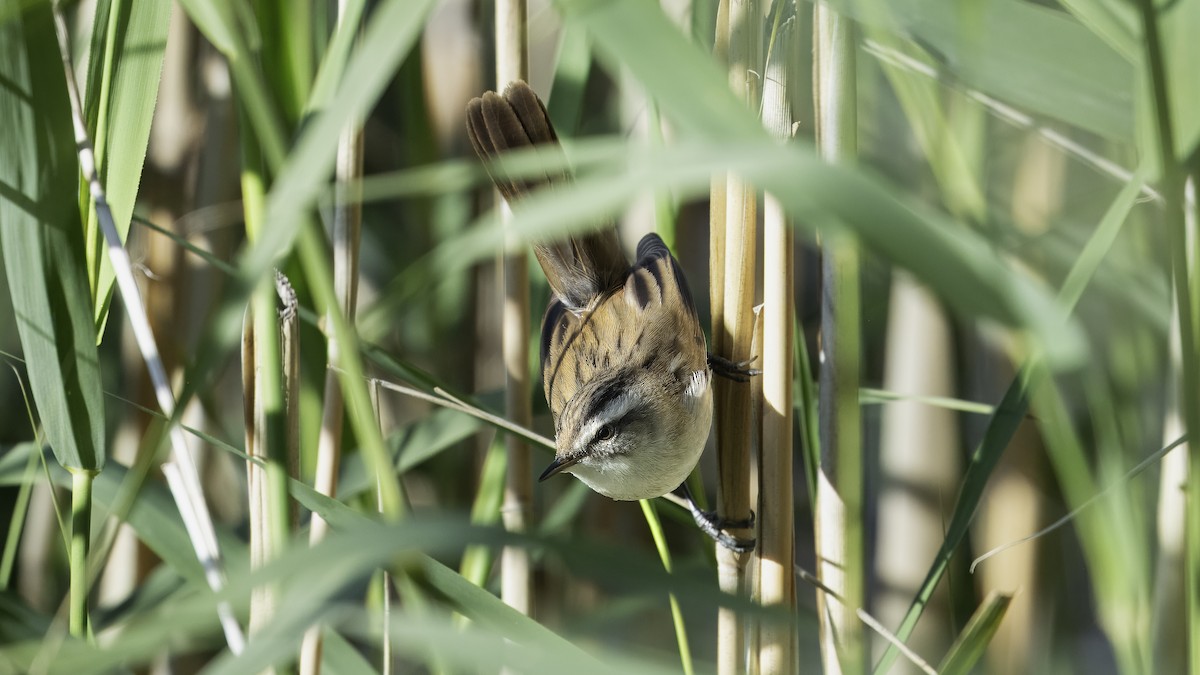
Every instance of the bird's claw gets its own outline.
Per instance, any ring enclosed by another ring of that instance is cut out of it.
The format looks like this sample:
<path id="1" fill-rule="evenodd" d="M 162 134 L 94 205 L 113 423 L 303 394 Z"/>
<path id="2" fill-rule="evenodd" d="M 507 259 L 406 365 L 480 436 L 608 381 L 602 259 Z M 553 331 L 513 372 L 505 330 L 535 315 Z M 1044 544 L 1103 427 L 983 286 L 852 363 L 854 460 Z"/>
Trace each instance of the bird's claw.
<path id="1" fill-rule="evenodd" d="M 748 553 L 755 548 L 756 540 L 752 538 L 746 539 L 735 537 L 723 531 L 725 529 L 752 529 L 754 525 L 754 515 L 752 511 L 749 518 L 735 521 L 721 519 L 714 512 L 704 511 L 698 508 L 692 508 L 692 514 L 698 527 L 720 545 L 736 553 Z"/>
<path id="2" fill-rule="evenodd" d="M 747 368 L 757 357 L 752 357 L 743 361 L 734 361 L 710 352 L 708 356 L 708 364 L 713 373 L 736 382 L 749 382 L 749 378 L 761 374 L 762 370 Z"/>
<path id="3" fill-rule="evenodd" d="M 753 529 L 755 524 L 755 515 L 752 509 L 748 518 L 736 520 L 721 518 L 716 512 L 703 510 L 699 507 L 686 482 L 678 488 L 687 503 L 689 509 L 699 529 L 723 547 L 733 552 L 741 554 L 750 552 L 755 548 L 756 540 L 752 538 L 746 539 L 735 537 L 722 531 L 726 529 Z"/>

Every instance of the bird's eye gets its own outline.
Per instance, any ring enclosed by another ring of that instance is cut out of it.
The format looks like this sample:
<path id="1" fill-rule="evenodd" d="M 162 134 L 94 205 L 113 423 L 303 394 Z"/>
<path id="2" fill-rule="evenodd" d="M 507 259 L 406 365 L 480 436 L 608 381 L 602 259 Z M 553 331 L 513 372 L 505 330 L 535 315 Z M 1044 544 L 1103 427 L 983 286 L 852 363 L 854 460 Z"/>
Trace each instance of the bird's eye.
<path id="1" fill-rule="evenodd" d="M 596 440 L 601 441 L 606 441 L 612 439 L 616 434 L 615 428 L 611 425 L 606 424 L 600 427 L 596 434 Z"/>

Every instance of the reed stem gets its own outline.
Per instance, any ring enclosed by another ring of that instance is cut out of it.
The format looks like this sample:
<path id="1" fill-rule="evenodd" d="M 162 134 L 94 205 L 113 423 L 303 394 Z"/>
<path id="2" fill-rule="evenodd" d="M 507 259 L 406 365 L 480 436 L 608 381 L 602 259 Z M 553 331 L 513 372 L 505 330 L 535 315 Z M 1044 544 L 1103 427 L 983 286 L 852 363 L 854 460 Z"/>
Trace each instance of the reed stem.
<path id="1" fill-rule="evenodd" d="M 503 257 L 504 300 L 502 314 L 502 352 L 506 375 L 505 394 L 506 419 L 528 428 L 532 424 L 531 383 L 529 361 L 530 325 L 529 272 L 528 254 L 523 251 Z M 496 5 L 496 39 L 497 89 L 501 89 L 514 80 L 528 80 L 527 10 L 525 0 L 497 0 Z M 530 527 L 533 484 L 531 451 L 527 443 L 519 436 L 509 434 L 506 438 L 507 470 L 502 514 L 505 529 L 521 533 Z M 519 547 L 506 547 L 501 553 L 501 597 L 506 603 L 525 614 L 532 612 L 532 565 L 527 551 Z M 505 228 L 510 216 L 509 208 L 503 206 Z"/>
<path id="2" fill-rule="evenodd" d="M 818 592 L 818 619 L 821 631 L 822 658 L 827 673 L 864 673 L 865 664 L 863 632 L 856 613 L 862 606 L 864 591 L 861 416 L 858 399 L 860 379 L 860 325 L 859 261 L 856 242 L 844 233 L 828 230 L 822 231 L 823 274 L 821 342 L 823 354 L 819 375 L 821 464 L 818 478 L 816 511 L 818 574 L 822 582 L 839 596 Z M 817 137 L 821 154 L 831 163 L 852 162 L 857 152 L 857 122 L 854 30 L 849 20 L 824 3 L 814 7 L 815 87 Z"/>
<path id="3" fill-rule="evenodd" d="M 1184 200 L 1184 173 L 1177 159 L 1166 69 L 1154 0 L 1139 0 L 1147 63 L 1152 88 L 1161 174 L 1160 189 L 1164 202 L 1165 219 L 1169 237 L 1173 286 L 1182 361 L 1182 395 L 1184 431 L 1190 436 L 1200 431 L 1200 353 L 1200 345 L 1196 341 L 1190 279 L 1195 278 L 1195 270 L 1189 265 Z M 1184 580 L 1188 642 L 1188 671 L 1194 675 L 1200 673 L 1200 609 L 1200 499 L 1190 498 L 1186 500 Z M 1192 496 L 1200 494 L 1200 443 L 1191 442 L 1188 446 L 1189 466 L 1185 492 Z"/>
<path id="4" fill-rule="evenodd" d="M 91 539 L 92 489 L 95 473 L 87 470 L 73 470 L 72 475 L 72 524 L 69 555 L 70 592 L 69 627 L 70 634 L 81 641 L 87 639 L 88 627 L 88 598 L 89 592 L 88 557 Z"/>

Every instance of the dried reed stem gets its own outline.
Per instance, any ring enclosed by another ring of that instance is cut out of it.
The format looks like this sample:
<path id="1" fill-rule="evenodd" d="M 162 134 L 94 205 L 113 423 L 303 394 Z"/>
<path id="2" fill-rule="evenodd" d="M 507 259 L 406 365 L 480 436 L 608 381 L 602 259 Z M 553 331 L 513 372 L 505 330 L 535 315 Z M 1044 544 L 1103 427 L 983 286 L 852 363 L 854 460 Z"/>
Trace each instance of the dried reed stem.
<path id="1" fill-rule="evenodd" d="M 505 410 L 508 420 L 525 427 L 531 426 L 531 384 L 529 363 L 530 313 L 528 255 L 523 251 L 503 258 L 504 298 L 502 320 L 502 349 L 506 378 Z M 496 5 L 496 40 L 497 90 L 515 80 L 528 80 L 527 14 L 525 0 L 497 0 Z M 502 515 L 506 530 L 517 532 L 525 531 L 530 526 L 532 497 L 532 465 L 530 447 L 520 436 L 510 435 L 506 438 L 507 470 Z M 501 555 L 501 597 L 506 603 L 525 614 L 531 613 L 532 605 L 531 563 L 526 549 L 506 546 Z M 504 210 L 506 227 L 510 213 L 505 205 Z"/>
<path id="2" fill-rule="evenodd" d="M 858 255 L 855 242 L 841 233 L 823 231 L 823 276 L 819 415 L 820 423 L 821 462 L 817 487 L 816 514 L 818 574 L 823 583 L 839 596 L 818 592 L 818 618 L 821 630 L 822 659 L 827 673 L 861 673 L 864 667 L 863 633 L 855 612 L 863 605 L 862 472 L 860 413 L 858 401 L 859 373 L 859 320 Z M 849 162 L 856 156 L 856 93 L 854 33 L 849 21 L 825 4 L 816 4 L 814 21 L 816 110 L 817 135 L 821 153 L 829 162 Z"/>
<path id="3" fill-rule="evenodd" d="M 363 139 L 361 128 L 356 124 L 344 129 L 339 141 L 335 166 L 335 199 L 332 230 L 333 284 L 337 307 L 329 311 L 340 311 L 349 325 L 353 325 L 357 304 L 359 250 L 361 238 L 361 190 Z M 342 348 L 334 330 L 326 333 L 327 368 L 324 386 L 322 421 L 318 443 L 314 489 L 324 495 L 335 497 L 341 456 L 341 446 L 344 418 L 344 400 L 338 376 Z M 319 675 L 321 669 L 322 635 L 320 626 L 315 626 L 305 633 L 301 648 L 300 675 Z M 314 512 L 310 528 L 310 546 L 319 543 L 328 532 L 328 523 Z M 340 0 L 337 7 L 339 25 L 347 20 L 347 2 Z"/>
<path id="4" fill-rule="evenodd" d="M 723 237 L 723 258 L 714 258 L 709 265 L 720 270 L 711 276 L 722 284 L 713 288 L 713 293 L 723 292 L 723 300 L 713 308 L 714 353 L 736 362 L 749 360 L 753 335 L 753 317 L 751 313 L 755 285 L 757 197 L 755 189 L 739 177 L 728 176 L 725 189 L 724 223 L 713 222 L 712 237 Z M 751 513 L 750 461 L 755 434 L 751 422 L 750 386 L 718 377 L 714 382 L 715 418 L 719 480 L 717 510 L 719 517 L 731 521 L 749 520 Z M 756 109 L 759 99 L 760 48 L 762 15 L 758 0 L 734 0 L 722 3 L 718 18 L 718 51 L 726 49 L 730 87 Z M 727 607 L 718 611 L 718 672 L 728 675 L 744 671 L 746 659 L 746 621 L 742 613 Z M 746 578 L 748 555 L 717 547 L 718 585 L 729 594 L 746 594 L 749 590 Z M 741 538 L 753 537 L 751 530 L 735 530 L 730 533 Z M 722 244 L 714 244 L 711 248 L 719 254 Z"/>
<path id="5" fill-rule="evenodd" d="M 264 301 L 257 292 L 244 330 L 242 359 L 247 456 L 253 459 L 247 465 L 251 568 L 260 568 L 283 553 L 295 524 L 295 510 L 287 491 L 287 482 L 296 472 L 298 444 L 299 339 L 296 296 L 286 278 L 277 272 L 273 290 Z M 278 591 L 273 583 L 254 587 L 251 598 L 249 632 L 252 636 L 274 619 Z M 277 313 L 274 306 L 276 293 L 284 308 Z"/>
<path id="6" fill-rule="evenodd" d="M 764 303 L 762 311 L 762 380 L 759 517 L 758 555 L 758 601 L 765 606 L 780 606 L 794 612 L 796 602 L 794 541 L 793 450 L 793 341 L 794 233 L 779 202 L 769 194 L 764 197 L 764 236 L 763 247 Z M 790 21 L 780 30 L 764 82 L 763 121 L 772 135 L 783 140 L 790 138 L 792 118 L 788 89 L 787 63 L 794 63 L 795 21 Z M 798 665 L 792 627 L 786 623 L 769 621 L 760 626 L 758 644 L 758 673 L 796 673 Z"/>

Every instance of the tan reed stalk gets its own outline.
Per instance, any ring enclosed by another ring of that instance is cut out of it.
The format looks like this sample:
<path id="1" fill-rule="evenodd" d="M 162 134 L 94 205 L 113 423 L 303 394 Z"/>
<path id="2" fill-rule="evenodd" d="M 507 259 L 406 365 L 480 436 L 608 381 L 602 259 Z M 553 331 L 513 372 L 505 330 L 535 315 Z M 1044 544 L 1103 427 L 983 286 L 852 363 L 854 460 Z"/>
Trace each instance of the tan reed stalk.
<path id="1" fill-rule="evenodd" d="M 531 427 L 531 385 L 529 363 L 530 330 L 529 325 L 530 307 L 527 251 L 522 250 L 503 258 L 504 296 L 502 320 L 502 350 L 506 376 L 506 418 L 524 427 Z M 497 89 L 501 90 L 513 80 L 528 80 L 527 12 L 525 0 L 496 0 L 496 41 Z M 532 497 L 532 473 L 530 447 L 521 437 L 511 434 L 506 438 L 507 458 L 506 485 L 502 510 L 504 525 L 509 531 L 520 532 L 530 528 Z M 501 554 L 501 597 L 506 603 L 525 614 L 530 614 L 532 609 L 531 561 L 525 548 L 506 547 Z M 509 211 L 504 207 L 506 224 Z"/>
<path id="2" fill-rule="evenodd" d="M 710 347 L 711 353 L 722 354 L 725 350 L 724 334 L 716 328 L 723 323 L 724 311 L 724 277 L 725 241 L 724 232 L 726 217 L 726 187 L 729 179 L 725 173 L 713 177 L 710 190 L 710 283 L 709 287 L 710 299 L 710 312 L 712 324 L 712 343 Z M 729 0 L 721 0 L 718 6 L 714 43 L 714 55 L 718 61 L 724 63 L 728 58 L 729 28 Z"/>
<path id="3" fill-rule="evenodd" d="M 756 439 L 758 451 L 755 458 L 758 462 L 755 475 L 762 476 L 762 434 L 764 414 L 764 383 L 762 377 L 754 377 L 750 379 L 751 416 L 751 424 L 755 426 Z M 764 625 L 764 616 L 751 616 L 746 621 L 746 673 L 762 673 L 760 656 Z M 760 575 L 762 546 L 761 540 L 762 522 L 756 524 L 759 532 L 758 544 L 750 556 L 745 573 L 746 592 L 756 602 L 761 603 L 762 579 Z M 753 308 L 753 333 L 751 347 L 751 354 L 763 354 L 764 326 L 763 318 L 765 305 L 759 304 Z M 751 497 L 758 502 L 757 513 L 762 513 L 761 505 L 763 494 L 759 491 Z"/>
<path id="4" fill-rule="evenodd" d="M 862 628 L 856 614 L 863 604 L 863 570 L 861 416 L 858 399 L 860 365 L 858 255 L 854 240 L 828 229 L 822 233 L 824 246 L 821 341 L 823 354 L 819 377 L 819 403 L 821 462 L 817 486 L 816 515 L 818 574 L 822 582 L 839 596 L 818 592 L 818 617 L 821 634 L 822 659 L 827 673 L 862 673 L 866 667 Z M 816 127 L 820 151 L 829 162 L 851 162 L 856 155 L 855 37 L 850 21 L 825 4 L 818 3 L 814 15 Z"/>
<path id="5" fill-rule="evenodd" d="M 343 131 L 339 141 L 335 166 L 335 198 L 332 233 L 333 282 L 337 308 L 345 318 L 348 325 L 353 325 L 357 306 L 359 251 L 361 239 L 361 189 L 363 138 L 359 125 L 352 125 Z M 344 415 L 344 401 L 338 375 L 341 346 L 334 331 L 328 331 L 326 345 L 328 370 L 325 378 L 321 429 L 319 433 L 314 489 L 327 496 L 335 497 L 340 463 Z M 319 675 L 321 670 L 322 634 L 320 626 L 314 626 L 306 633 L 302 643 L 300 661 L 300 675 Z M 328 532 L 326 520 L 313 513 L 309 536 L 310 546 L 319 543 Z M 339 24 L 346 20 L 347 1 L 339 0 L 337 7 L 337 20 Z"/>
<path id="6" fill-rule="evenodd" d="M 713 293 L 723 292 L 721 304 L 713 303 L 713 341 L 715 354 L 736 362 L 749 360 L 753 331 L 752 305 L 755 279 L 756 192 L 741 177 L 728 176 L 725 189 L 724 222 L 713 222 L 712 237 L 723 237 L 723 244 L 713 244 L 713 251 L 724 256 L 710 260 L 710 266 L 721 271 L 711 275 Z M 719 478 L 717 514 L 728 521 L 748 520 L 751 516 L 750 463 L 754 433 L 750 420 L 750 386 L 718 377 L 714 381 L 715 421 Z M 760 51 L 762 15 L 758 0 L 734 0 L 720 4 L 718 19 L 717 51 L 726 50 L 730 87 L 757 110 L 759 96 Z M 717 671 L 723 675 L 745 671 L 747 621 L 742 613 L 727 607 L 718 611 Z M 718 582 L 722 590 L 731 594 L 747 594 L 746 566 L 751 556 L 717 546 Z M 730 533 L 741 538 L 753 537 L 751 530 L 735 530 Z"/>
<path id="7" fill-rule="evenodd" d="M 299 339 L 296 295 L 286 279 L 277 272 L 273 292 L 265 299 L 256 293 L 244 332 L 242 357 L 247 456 L 251 458 L 247 465 L 251 568 L 259 568 L 281 555 L 289 540 L 294 512 L 287 491 L 287 481 L 296 464 L 295 452 L 298 446 Z M 249 632 L 251 637 L 273 620 L 278 599 L 276 589 L 271 583 L 254 587 L 251 598 Z M 284 308 L 277 313 L 274 308 L 276 294 Z"/>
<path id="8" fill-rule="evenodd" d="M 768 193 L 764 198 L 764 231 L 763 254 L 764 303 L 761 315 L 762 331 L 762 376 L 759 519 L 758 547 L 756 551 L 759 602 L 765 606 L 779 606 L 794 612 L 796 603 L 794 539 L 793 450 L 793 392 L 794 234 L 779 202 Z M 780 30 L 766 70 L 763 86 L 763 123 L 774 136 L 784 141 L 791 138 L 792 117 L 788 86 L 788 64 L 797 62 L 795 21 L 789 21 Z M 758 672 L 765 674 L 797 672 L 798 664 L 794 633 L 790 624 L 769 620 L 760 626 L 757 648 Z"/>

